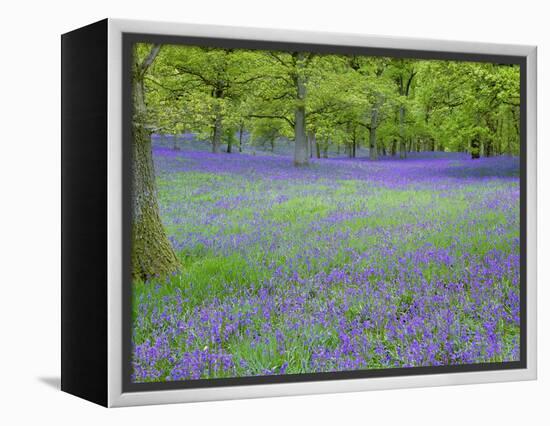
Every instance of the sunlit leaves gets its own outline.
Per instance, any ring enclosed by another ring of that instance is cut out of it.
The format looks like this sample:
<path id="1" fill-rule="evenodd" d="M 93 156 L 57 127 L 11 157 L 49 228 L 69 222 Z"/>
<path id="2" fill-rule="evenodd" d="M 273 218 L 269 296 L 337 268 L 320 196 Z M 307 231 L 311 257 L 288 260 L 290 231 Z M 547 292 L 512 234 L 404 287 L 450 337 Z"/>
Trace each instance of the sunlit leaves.
<path id="1" fill-rule="evenodd" d="M 328 55 L 294 52 L 209 48 L 196 46 L 164 45 L 145 79 L 150 128 L 159 133 L 182 133 L 187 131 L 200 135 L 203 140 L 210 140 L 216 116 L 222 114 L 224 131 L 231 133 L 244 126 L 249 133 L 262 139 L 274 137 L 293 139 L 294 113 L 297 106 L 305 105 L 307 131 L 335 143 L 348 146 L 354 139 L 358 145 L 366 143 L 371 128 L 376 128 L 379 149 L 388 150 L 395 140 L 403 140 L 410 149 L 413 139 L 421 150 L 470 151 L 473 138 L 479 138 L 485 154 L 517 154 L 519 150 L 519 66 L 457 61 L 421 60 L 353 55 Z M 145 57 L 151 45 L 141 44 L 135 49 L 139 57 Z M 305 97 L 298 96 L 296 83 L 298 78 L 305 82 Z M 377 122 L 371 123 L 374 109 Z"/>

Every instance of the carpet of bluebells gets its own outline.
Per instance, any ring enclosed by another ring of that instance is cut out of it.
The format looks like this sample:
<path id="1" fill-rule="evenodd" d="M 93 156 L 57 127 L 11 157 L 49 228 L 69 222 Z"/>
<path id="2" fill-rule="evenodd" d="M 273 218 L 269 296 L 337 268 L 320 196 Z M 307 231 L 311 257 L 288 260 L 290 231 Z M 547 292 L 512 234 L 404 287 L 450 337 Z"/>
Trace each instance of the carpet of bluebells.
<path id="1" fill-rule="evenodd" d="M 377 162 L 357 158 L 313 160 L 309 166 L 295 168 L 290 156 L 259 154 L 218 154 L 157 146 L 153 147 L 162 220 L 182 265 L 180 273 L 164 281 L 133 282 L 133 381 L 140 382 L 288 374 L 402 367 L 450 365 L 519 360 L 519 159 L 504 157 L 471 160 L 465 153 L 415 153 L 405 160 L 385 158 Z"/>

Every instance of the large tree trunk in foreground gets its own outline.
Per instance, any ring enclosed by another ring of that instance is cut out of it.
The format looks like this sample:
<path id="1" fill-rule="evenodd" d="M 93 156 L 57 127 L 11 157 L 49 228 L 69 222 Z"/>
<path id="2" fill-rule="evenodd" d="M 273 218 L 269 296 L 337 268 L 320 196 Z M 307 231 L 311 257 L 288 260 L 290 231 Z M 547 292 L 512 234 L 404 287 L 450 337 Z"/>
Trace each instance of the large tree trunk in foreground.
<path id="1" fill-rule="evenodd" d="M 160 46 L 154 45 L 148 57 L 141 64 L 135 63 L 133 82 L 133 100 L 134 114 L 132 130 L 133 142 L 132 147 L 132 172 L 133 176 L 132 189 L 132 245 L 131 254 L 132 278 L 145 280 L 155 277 L 165 278 L 178 270 L 179 263 L 168 239 L 160 219 L 156 191 L 154 169 L 151 146 L 151 134 L 145 126 L 146 110 L 143 79 L 146 72 L 158 53 Z"/>
<path id="2" fill-rule="evenodd" d="M 295 119 L 294 126 L 295 145 L 294 154 L 294 164 L 298 166 L 308 164 L 307 146 L 306 125 L 306 117 L 305 106 L 306 92 L 305 77 L 303 74 L 305 66 L 304 61 L 305 57 L 305 53 L 300 52 L 295 53 L 296 63 L 296 72 L 295 76 L 296 94 Z"/>

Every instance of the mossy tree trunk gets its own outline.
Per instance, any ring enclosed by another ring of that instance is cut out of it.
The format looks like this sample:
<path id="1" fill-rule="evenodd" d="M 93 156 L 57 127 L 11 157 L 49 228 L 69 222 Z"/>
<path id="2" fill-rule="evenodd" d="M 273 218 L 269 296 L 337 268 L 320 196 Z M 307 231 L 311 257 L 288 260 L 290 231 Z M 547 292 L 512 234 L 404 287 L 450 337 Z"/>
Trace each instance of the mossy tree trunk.
<path id="1" fill-rule="evenodd" d="M 154 45 L 146 58 L 142 62 L 138 61 L 136 52 L 134 52 L 133 93 L 133 103 L 134 113 L 132 131 L 133 140 L 132 159 L 133 184 L 132 191 L 132 248 L 131 261 L 133 278 L 145 280 L 155 277 L 165 278 L 178 270 L 179 262 L 168 239 L 160 218 L 158 205 L 151 145 L 151 133 L 146 126 L 146 109 L 144 87 L 144 76 L 158 54 L 161 45 Z"/>

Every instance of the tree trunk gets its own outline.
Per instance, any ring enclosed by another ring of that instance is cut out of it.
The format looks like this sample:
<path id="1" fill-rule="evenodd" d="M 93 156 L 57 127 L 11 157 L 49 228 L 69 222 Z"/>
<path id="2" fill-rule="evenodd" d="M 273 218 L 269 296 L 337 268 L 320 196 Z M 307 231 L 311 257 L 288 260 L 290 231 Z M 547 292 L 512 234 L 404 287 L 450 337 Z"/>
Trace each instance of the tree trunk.
<path id="1" fill-rule="evenodd" d="M 313 158 L 313 155 L 314 149 L 317 149 L 316 136 L 315 132 L 311 131 L 309 133 L 310 151 L 310 158 Z"/>
<path id="2" fill-rule="evenodd" d="M 227 148 L 226 152 L 229 153 L 233 152 L 232 151 L 232 144 L 234 135 L 232 130 L 232 132 L 228 135 L 227 142 Z"/>
<path id="3" fill-rule="evenodd" d="M 376 138 L 376 133 L 377 127 L 372 125 L 372 116 L 371 118 L 371 126 L 369 130 L 369 156 L 370 160 L 378 160 L 378 150 Z"/>
<path id="4" fill-rule="evenodd" d="M 503 125 L 502 114 L 501 112 L 497 118 L 496 129 L 497 127 L 497 134 L 495 142 L 495 154 L 497 155 L 501 155 L 503 151 Z"/>
<path id="5" fill-rule="evenodd" d="M 397 141 L 398 140 L 394 139 L 392 141 L 390 150 L 391 156 L 395 156 L 397 152 Z"/>
<path id="6" fill-rule="evenodd" d="M 470 148 L 471 154 L 471 158 L 474 159 L 479 159 L 480 157 L 480 142 L 477 136 L 471 142 L 471 150 Z"/>
<path id="7" fill-rule="evenodd" d="M 222 116 L 218 106 L 217 111 L 215 116 L 213 133 L 212 142 L 212 153 L 219 153 L 221 144 L 222 132 Z"/>
<path id="8" fill-rule="evenodd" d="M 132 149 L 132 173 L 133 177 L 132 186 L 132 238 L 131 261 L 133 279 L 147 280 L 153 277 L 165 278 L 179 269 L 179 262 L 168 239 L 160 218 L 157 199 L 154 169 L 151 146 L 151 133 L 145 128 L 146 110 L 144 87 L 144 75 L 160 50 L 160 45 L 155 45 L 146 59 L 140 64 L 134 60 L 133 93 L 133 103 L 134 113 L 132 131 L 133 140 Z M 138 57 L 134 53 L 134 58 Z"/>
<path id="9" fill-rule="evenodd" d="M 214 103 L 214 123 L 212 139 L 212 153 L 219 153 L 221 148 L 222 139 L 223 133 L 223 118 L 221 105 L 220 100 L 224 97 L 224 93 L 222 89 L 216 89 L 213 91 Z"/>
<path id="10" fill-rule="evenodd" d="M 376 133 L 378 125 L 378 111 L 380 100 L 377 100 L 373 107 L 371 111 L 371 117 L 369 131 L 369 156 L 370 160 L 378 160 L 378 150 L 376 137 Z"/>
<path id="11" fill-rule="evenodd" d="M 321 158 L 320 151 L 320 145 L 318 141 L 316 140 L 315 139 L 316 154 L 316 158 L 319 159 Z"/>
<path id="12" fill-rule="evenodd" d="M 296 88 L 296 100 L 294 130 L 295 147 L 294 152 L 294 164 L 297 166 L 305 165 L 308 163 L 307 148 L 306 125 L 306 114 L 305 109 L 306 89 L 304 71 L 305 66 L 304 62 L 305 58 L 305 52 L 295 52 L 296 68 L 294 77 Z"/>
<path id="13" fill-rule="evenodd" d="M 491 140 L 487 140 L 486 144 L 485 145 L 485 151 L 484 153 L 486 157 L 489 157 L 493 155 L 493 145 Z"/>
<path id="14" fill-rule="evenodd" d="M 399 155 L 401 159 L 405 159 L 407 155 L 406 152 L 405 128 L 405 109 L 404 105 L 401 105 L 399 109 L 399 129 L 400 133 L 399 150 Z"/>
<path id="15" fill-rule="evenodd" d="M 242 147 L 243 129 L 243 125 L 242 122 L 239 128 L 239 153 L 243 152 L 242 151 Z"/>

